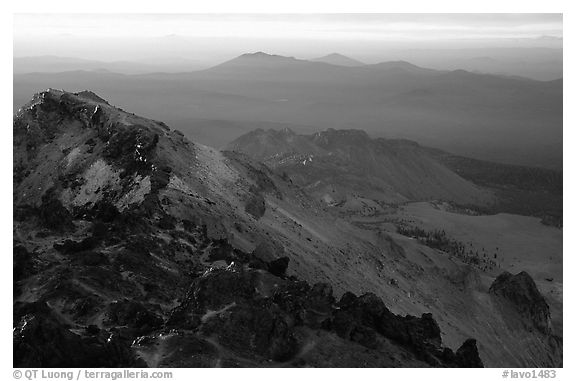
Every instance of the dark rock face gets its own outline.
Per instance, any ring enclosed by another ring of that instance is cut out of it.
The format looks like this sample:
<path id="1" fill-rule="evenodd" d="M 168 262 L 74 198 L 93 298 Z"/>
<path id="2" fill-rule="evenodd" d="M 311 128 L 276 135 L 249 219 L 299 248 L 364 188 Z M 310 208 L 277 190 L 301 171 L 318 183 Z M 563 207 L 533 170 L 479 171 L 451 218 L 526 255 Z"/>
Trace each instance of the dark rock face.
<path id="1" fill-rule="evenodd" d="M 282 284 L 275 276 L 267 276 L 256 270 L 246 270 L 242 266 L 233 264 L 224 270 L 212 270 L 193 281 L 184 302 L 173 311 L 168 323 L 168 327 L 180 327 L 197 332 L 200 337 L 212 337 L 221 345 L 246 358 L 263 358 L 279 362 L 292 361 L 305 343 L 297 340 L 299 330 L 303 328 L 333 332 L 344 339 L 356 342 L 370 350 L 381 351 L 384 347 L 383 342 L 389 341 L 406 350 L 419 360 L 432 366 L 482 367 L 475 340 L 469 340 L 454 354 L 451 350 L 442 347 L 440 329 L 430 313 L 419 318 L 411 316 L 401 317 L 390 312 L 381 300 L 373 294 L 367 294 L 357 297 L 349 293 L 344 295 L 337 304 L 330 285 L 321 282 L 310 287 L 306 282 L 285 280 Z M 271 290 L 269 285 L 275 283 Z"/>
<path id="2" fill-rule="evenodd" d="M 457 351 L 455 360 L 460 367 L 467 368 L 482 368 L 483 364 L 479 356 L 478 350 L 476 344 L 476 340 L 472 339 L 467 339 Z"/>
<path id="3" fill-rule="evenodd" d="M 532 325 L 544 334 L 551 334 L 551 321 L 549 307 L 544 298 L 539 291 L 535 283 L 529 274 L 523 271 L 515 275 L 505 272 L 499 275 L 491 285 L 489 292 L 508 301 L 518 312 L 523 317 L 527 323 Z"/>
<path id="4" fill-rule="evenodd" d="M 334 319 L 334 327 L 340 336 L 353 340 L 357 338 L 362 341 L 367 341 L 376 346 L 373 333 L 379 334 L 413 350 L 421 356 L 423 360 L 431 364 L 440 364 L 443 358 L 441 334 L 439 327 L 431 314 L 423 314 L 420 318 L 412 316 L 401 317 L 391 313 L 381 300 L 372 293 L 365 294 L 357 298 L 352 294 L 343 294 L 343 296 L 339 303 L 340 308 Z"/>

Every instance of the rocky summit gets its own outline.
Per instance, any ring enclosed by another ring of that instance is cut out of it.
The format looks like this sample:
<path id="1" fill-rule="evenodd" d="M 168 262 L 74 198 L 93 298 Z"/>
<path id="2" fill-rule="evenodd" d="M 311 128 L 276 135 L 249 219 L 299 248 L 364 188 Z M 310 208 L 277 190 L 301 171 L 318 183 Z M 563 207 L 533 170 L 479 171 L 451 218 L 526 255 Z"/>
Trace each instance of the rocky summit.
<path id="1" fill-rule="evenodd" d="M 327 367 L 483 367 L 475 339 L 470 339 L 454 350 L 443 345 L 441 329 L 432 314 L 404 315 L 393 313 L 380 297 L 370 292 L 358 293 L 335 291 L 329 282 L 308 283 L 314 277 L 301 270 L 303 259 L 280 240 L 273 238 L 266 218 L 272 201 L 293 200 L 292 214 L 316 205 L 294 186 L 241 154 L 224 154 L 191 142 L 161 122 L 145 119 L 116 108 L 89 91 L 74 94 L 54 89 L 37 94 L 14 118 L 14 323 L 13 338 L 15 367 L 251 367 L 304 366 Z M 324 249 L 317 242 L 315 253 Z"/>

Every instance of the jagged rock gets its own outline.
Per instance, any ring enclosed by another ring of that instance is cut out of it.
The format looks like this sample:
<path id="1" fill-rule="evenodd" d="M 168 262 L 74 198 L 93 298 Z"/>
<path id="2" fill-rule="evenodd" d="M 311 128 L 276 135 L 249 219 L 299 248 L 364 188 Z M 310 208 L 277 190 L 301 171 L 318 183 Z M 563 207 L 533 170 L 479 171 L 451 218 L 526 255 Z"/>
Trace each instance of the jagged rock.
<path id="1" fill-rule="evenodd" d="M 455 360 L 457 364 L 461 367 L 466 368 L 483 368 L 484 366 L 479 356 L 479 355 L 475 339 L 467 339 L 461 346 L 457 351 Z"/>
<path id="2" fill-rule="evenodd" d="M 372 293 L 367 293 L 353 300 L 351 304 L 346 308 L 342 308 L 342 309 L 350 312 L 358 319 L 360 323 L 366 325 L 366 326 L 375 328 L 379 326 L 381 321 L 386 323 L 386 317 L 391 317 L 393 314 L 387 309 L 382 300 Z M 383 327 L 385 326 L 379 328 L 380 331 L 388 333 Z"/>
<path id="3" fill-rule="evenodd" d="M 332 325 L 337 333 L 344 338 L 360 338 L 371 345 L 376 345 L 374 340 L 368 339 L 370 331 L 360 327 L 366 327 L 379 333 L 385 337 L 393 340 L 402 345 L 413 348 L 423 360 L 434 366 L 439 366 L 438 361 L 435 356 L 442 352 L 441 330 L 431 314 L 423 314 L 420 318 L 412 316 L 398 316 L 389 311 L 380 298 L 370 292 L 359 297 L 350 293 L 345 293 L 337 305 L 339 309 L 332 321 Z"/>
<path id="4" fill-rule="evenodd" d="M 347 291 L 341 297 L 337 304 L 337 306 L 341 308 L 345 308 L 349 307 L 356 301 L 357 297 L 354 293 Z"/>
<path id="5" fill-rule="evenodd" d="M 527 272 L 523 271 L 515 275 L 504 272 L 497 277 L 490 287 L 489 292 L 510 302 L 518 312 L 526 321 L 544 334 L 550 334 L 552 328 L 549 307 L 544 298 L 539 291 L 535 283 L 531 277 Z"/>

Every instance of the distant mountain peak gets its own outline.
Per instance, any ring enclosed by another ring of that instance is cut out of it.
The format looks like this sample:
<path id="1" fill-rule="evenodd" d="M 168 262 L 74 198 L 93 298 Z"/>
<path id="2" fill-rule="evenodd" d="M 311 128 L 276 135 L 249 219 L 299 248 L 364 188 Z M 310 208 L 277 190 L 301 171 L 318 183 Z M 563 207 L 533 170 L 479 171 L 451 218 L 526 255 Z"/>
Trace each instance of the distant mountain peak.
<path id="1" fill-rule="evenodd" d="M 355 66 L 363 66 L 366 64 L 362 62 L 341 54 L 339 53 L 332 53 L 325 56 L 314 59 L 311 61 L 326 63 L 334 65 L 354 67 Z"/>
<path id="2" fill-rule="evenodd" d="M 375 65 L 379 66 L 386 67 L 411 68 L 420 68 L 420 67 L 409 62 L 404 60 L 396 60 L 394 61 L 390 61 L 382 62 Z"/>
<path id="3" fill-rule="evenodd" d="M 235 70 L 239 68 L 244 69 L 251 69 L 263 67 L 283 67 L 305 63 L 309 63 L 306 61 L 300 60 L 293 57 L 284 56 L 266 53 L 261 51 L 251 53 L 245 53 L 230 60 L 222 63 L 208 70 L 218 69 L 216 70 L 229 70 L 231 69 Z"/>
<path id="4" fill-rule="evenodd" d="M 266 53 L 267 52 L 257 51 L 259 52 L 251 53 L 247 53 L 240 55 L 237 59 L 266 59 L 285 60 L 296 60 L 294 57 L 286 56 L 279 55 Z"/>
<path id="5" fill-rule="evenodd" d="M 416 74 L 429 74 L 440 73 L 440 71 L 432 69 L 421 67 L 404 60 L 397 60 L 393 61 L 387 61 L 379 63 L 372 65 L 368 65 L 372 68 L 375 68 L 381 70 L 395 71 L 399 71 L 411 73 Z"/>
<path id="6" fill-rule="evenodd" d="M 350 58 L 346 56 L 339 53 L 335 53 L 337 52 L 333 53 L 332 53 L 325 56 L 323 57 L 332 58 Z"/>

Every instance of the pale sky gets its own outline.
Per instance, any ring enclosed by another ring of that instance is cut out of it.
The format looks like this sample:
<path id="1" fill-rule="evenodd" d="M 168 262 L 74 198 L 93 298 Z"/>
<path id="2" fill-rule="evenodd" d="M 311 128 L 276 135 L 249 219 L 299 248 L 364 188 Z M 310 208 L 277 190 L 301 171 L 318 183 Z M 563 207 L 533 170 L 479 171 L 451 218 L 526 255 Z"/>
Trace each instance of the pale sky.
<path id="1" fill-rule="evenodd" d="M 517 38 L 532 38 L 546 36 L 562 37 L 562 16 L 558 14 L 343 14 L 321 15 L 286 15 L 278 14 L 266 15 L 234 14 L 179 15 L 71 14 L 62 15 L 56 14 L 17 14 L 14 19 L 14 39 L 54 36 L 72 35 L 78 37 L 158 37 L 170 35 L 176 35 L 184 37 L 225 37 L 311 39 L 425 40 L 438 39 Z"/>
<path id="2" fill-rule="evenodd" d="M 106 61 L 138 61 L 142 63 L 152 63 L 157 61 L 194 60 L 209 66 L 248 52 L 264 51 L 269 53 L 308 58 L 336 52 L 349 55 L 369 63 L 403 58 L 391 52 L 400 49 L 453 49 L 486 48 L 562 47 L 562 14 L 375 14 L 366 14 L 91 14 L 14 14 L 14 30 L 13 51 L 15 57 L 51 55 Z"/>

